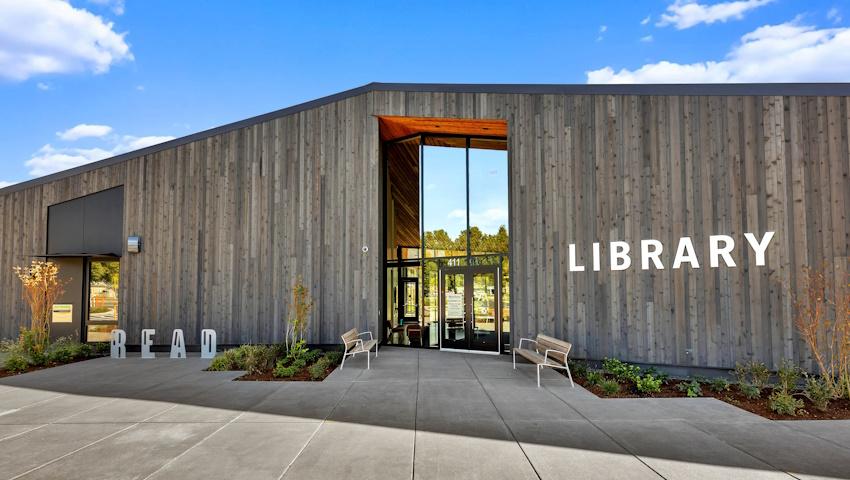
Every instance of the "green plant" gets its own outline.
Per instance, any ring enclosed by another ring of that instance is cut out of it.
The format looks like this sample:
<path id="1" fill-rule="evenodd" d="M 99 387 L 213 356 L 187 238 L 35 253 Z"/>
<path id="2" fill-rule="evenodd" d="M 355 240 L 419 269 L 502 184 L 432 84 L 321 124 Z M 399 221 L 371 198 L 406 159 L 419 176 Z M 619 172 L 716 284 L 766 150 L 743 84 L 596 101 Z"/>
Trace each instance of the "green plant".
<path id="1" fill-rule="evenodd" d="M 342 358 L 342 352 L 334 350 L 335 351 L 330 351 L 325 353 L 325 357 L 328 361 L 330 365 L 335 365 L 339 364 Z"/>
<path id="2" fill-rule="evenodd" d="M 287 378 L 291 377 L 299 372 L 306 366 L 306 362 L 300 358 L 294 358 L 289 357 L 278 360 L 275 366 L 273 373 L 274 377 Z"/>
<path id="3" fill-rule="evenodd" d="M 225 350 L 222 354 L 215 357 L 208 368 L 209 371 L 215 371 L 246 370 L 244 362 L 245 354 L 244 346 L 236 348 Z"/>
<path id="4" fill-rule="evenodd" d="M 777 372 L 777 377 L 779 381 L 778 386 L 780 391 L 784 393 L 789 393 L 796 389 L 797 384 L 802 374 L 802 370 L 791 361 L 787 359 L 783 359 Z"/>
<path id="5" fill-rule="evenodd" d="M 839 278 L 838 274 L 826 274 L 829 268 L 825 262 L 820 269 L 803 266 L 802 287 L 791 291 L 794 298 L 795 316 L 794 323 L 801 337 L 806 343 L 818 368 L 820 376 L 829 386 L 836 398 L 844 396 L 850 400 L 850 274 L 845 273 L 843 278 Z"/>
<path id="6" fill-rule="evenodd" d="M 93 349 L 90 345 L 81 343 L 69 337 L 61 337 L 47 347 L 46 353 L 47 361 L 58 363 L 64 363 L 83 358 L 87 358 L 93 355 Z"/>
<path id="7" fill-rule="evenodd" d="M 730 388 L 730 384 L 725 378 L 718 377 L 711 379 L 709 383 L 711 390 L 718 393 L 728 391 Z"/>
<path id="8" fill-rule="evenodd" d="M 275 352 L 273 348 L 265 345 L 242 345 L 241 348 L 244 356 L 243 361 L 244 369 L 250 374 L 261 374 L 271 369 L 275 359 Z"/>
<path id="9" fill-rule="evenodd" d="M 834 390 L 830 383 L 822 378 L 806 375 L 806 380 L 803 394 L 811 401 L 815 408 L 821 411 L 826 411 L 829 405 L 829 401 L 834 397 Z"/>
<path id="10" fill-rule="evenodd" d="M 616 394 L 620 391 L 620 387 L 619 383 L 614 380 L 610 379 L 604 379 L 598 384 L 603 393 L 607 396 L 611 396 Z"/>
<path id="11" fill-rule="evenodd" d="M 26 331 L 28 338 L 27 354 L 35 353 L 40 354 L 48 347 L 50 335 L 50 319 L 54 303 L 64 291 L 65 282 L 58 280 L 59 267 L 51 261 L 33 260 L 28 266 L 22 267 L 13 267 L 14 272 L 22 284 L 22 291 L 23 297 L 29 306 L 31 314 L 31 323 L 29 329 L 22 327 L 22 334 Z"/>
<path id="12" fill-rule="evenodd" d="M 290 313 L 286 323 L 285 340 L 287 354 L 295 344 L 303 341 L 304 333 L 309 326 L 310 316 L 310 312 L 313 307 L 314 303 L 310 295 L 309 289 L 304 285 L 300 276 L 295 279 L 292 290 L 292 304 L 290 307 Z"/>
<path id="13" fill-rule="evenodd" d="M 26 370 L 30 366 L 29 362 L 25 356 L 19 353 L 11 353 L 6 357 L 4 364 L 4 368 L 9 372 L 15 373 L 20 372 Z"/>
<path id="14" fill-rule="evenodd" d="M 638 378 L 635 383 L 636 389 L 641 393 L 647 394 L 652 393 L 657 393 L 661 391 L 662 380 L 653 376 L 649 374 L 645 374 L 644 376 Z"/>
<path id="15" fill-rule="evenodd" d="M 661 380 L 663 384 L 666 384 L 669 379 L 669 374 L 665 372 L 659 370 L 655 367 L 650 367 L 643 370 L 644 374 L 652 375 L 652 376 Z"/>
<path id="16" fill-rule="evenodd" d="M 605 380 L 604 376 L 601 372 L 594 370 L 590 370 L 586 376 L 586 380 L 591 386 L 600 384 L 603 380 Z"/>
<path id="17" fill-rule="evenodd" d="M 576 378 L 585 378 L 588 372 L 588 368 L 586 363 L 584 361 L 568 360 L 568 365 L 572 374 Z"/>
<path id="18" fill-rule="evenodd" d="M 641 372 L 640 368 L 638 366 L 626 363 L 614 358 L 605 358 L 603 361 L 603 369 L 614 377 L 617 381 L 626 382 L 636 382 Z"/>
<path id="19" fill-rule="evenodd" d="M 803 408 L 804 404 L 802 400 L 794 398 L 790 393 L 785 392 L 780 389 L 778 389 L 773 392 L 769 398 L 769 406 L 771 410 L 779 414 L 786 415 L 796 416 L 799 409 Z"/>
<path id="20" fill-rule="evenodd" d="M 755 386 L 748 383 L 742 383 L 744 384 L 739 383 L 738 386 L 742 394 L 748 399 L 752 400 L 760 398 L 761 394 L 761 389 Z"/>
<path id="21" fill-rule="evenodd" d="M 697 380 L 692 380 L 688 382 L 681 382 L 677 385 L 677 389 L 681 392 L 686 393 L 687 397 L 698 397 L 702 396 L 702 390 L 700 384 Z"/>
<path id="22" fill-rule="evenodd" d="M 333 365 L 327 355 L 322 357 L 315 363 L 309 367 L 309 372 L 311 379 L 316 380 L 323 378 L 327 369 Z"/>

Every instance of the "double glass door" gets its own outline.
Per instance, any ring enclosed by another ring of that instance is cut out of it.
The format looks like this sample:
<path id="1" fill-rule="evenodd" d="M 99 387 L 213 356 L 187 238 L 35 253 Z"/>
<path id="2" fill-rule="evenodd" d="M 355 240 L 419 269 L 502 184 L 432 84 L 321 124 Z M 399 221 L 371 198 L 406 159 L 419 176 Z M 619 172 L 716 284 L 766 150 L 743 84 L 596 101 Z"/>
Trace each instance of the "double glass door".
<path id="1" fill-rule="evenodd" d="M 440 272 L 440 301 L 441 349 L 450 349 L 485 351 L 495 353 L 500 352 L 500 315 L 501 307 L 499 266 L 465 266 L 463 267 L 441 267 Z"/>

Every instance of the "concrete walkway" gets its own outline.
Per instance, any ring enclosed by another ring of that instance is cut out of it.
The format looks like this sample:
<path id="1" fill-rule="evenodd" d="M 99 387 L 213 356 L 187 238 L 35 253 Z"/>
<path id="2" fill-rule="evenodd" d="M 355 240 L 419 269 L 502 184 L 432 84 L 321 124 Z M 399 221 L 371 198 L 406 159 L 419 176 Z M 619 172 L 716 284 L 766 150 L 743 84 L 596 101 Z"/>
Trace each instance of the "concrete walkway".
<path id="1" fill-rule="evenodd" d="M 441 479 L 690 478 L 850 478 L 850 422 L 772 422 L 712 399 L 598 399 L 580 387 L 570 388 L 564 377 L 546 371 L 543 389 L 536 388 L 533 367 L 524 363 L 514 372 L 507 356 L 468 355 L 385 347 L 367 372 L 364 358 L 355 359 L 323 382 L 232 382 L 237 373 L 202 372 L 209 362 L 198 358 L 183 360 L 99 359 L 0 380 L 0 478 L 312 479 L 401 478 Z"/>

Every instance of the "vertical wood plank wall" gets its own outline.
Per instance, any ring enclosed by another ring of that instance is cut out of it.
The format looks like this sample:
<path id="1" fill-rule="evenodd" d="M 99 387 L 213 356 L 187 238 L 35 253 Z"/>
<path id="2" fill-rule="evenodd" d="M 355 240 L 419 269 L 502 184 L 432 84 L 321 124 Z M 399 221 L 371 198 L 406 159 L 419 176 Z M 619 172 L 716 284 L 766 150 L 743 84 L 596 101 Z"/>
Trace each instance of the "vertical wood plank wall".
<path id="1" fill-rule="evenodd" d="M 729 367 L 737 360 L 755 358 L 774 366 L 785 356 L 806 363 L 809 357 L 794 329 L 789 289 L 797 285 L 802 266 L 827 263 L 830 275 L 842 276 L 850 261 L 850 152 L 850 114 L 847 97 L 555 95 L 441 93 L 375 91 L 0 197 L 0 336 L 11 337 L 27 313 L 10 267 L 28 261 L 23 255 L 44 252 L 47 205 L 121 184 L 125 185 L 125 233 L 143 236 L 143 253 L 122 257 L 121 320 L 131 343 L 137 342 L 141 327 L 156 328 L 161 339 L 179 325 L 190 339 L 205 327 L 218 329 L 220 343 L 280 341 L 292 278 L 301 274 L 317 301 L 310 341 L 335 344 L 341 332 L 353 326 L 377 331 L 381 300 L 381 175 L 377 120 L 371 115 L 396 115 L 508 119 L 509 130 L 513 338 L 543 332 L 572 341 L 578 357 L 600 358 L 606 356 L 650 363 Z M 729 234 L 736 239 L 735 268 L 708 268 L 708 235 Z M 648 237 L 663 241 L 665 270 L 640 270 L 639 241 Z M 590 265 L 591 242 L 602 242 L 603 271 L 568 272 L 567 245 L 577 243 L 579 262 Z M 631 243 L 633 267 L 614 273 L 607 268 L 607 243 L 621 239 Z M 670 269 L 679 237 L 692 236 L 702 268 Z M 764 267 L 756 267 L 743 232 L 762 233 L 776 230 Z"/>

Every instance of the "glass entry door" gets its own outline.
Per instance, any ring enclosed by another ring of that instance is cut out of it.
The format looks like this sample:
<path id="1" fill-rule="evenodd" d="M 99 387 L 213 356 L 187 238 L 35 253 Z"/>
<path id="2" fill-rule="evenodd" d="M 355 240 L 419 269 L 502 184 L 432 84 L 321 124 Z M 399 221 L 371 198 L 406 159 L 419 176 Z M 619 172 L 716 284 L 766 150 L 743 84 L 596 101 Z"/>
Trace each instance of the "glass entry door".
<path id="1" fill-rule="evenodd" d="M 495 266 L 475 266 L 473 267 L 443 267 L 440 271 L 440 289 L 441 349 L 473 350 L 500 353 L 500 284 L 499 268 Z"/>

